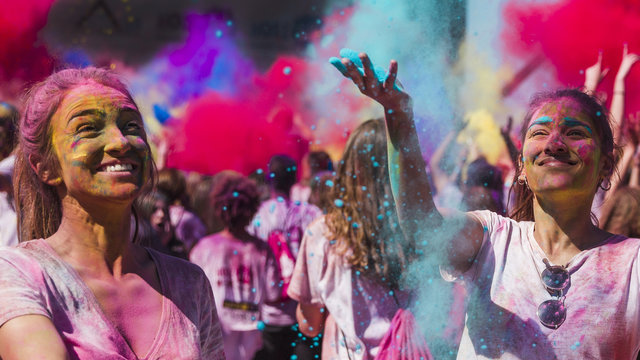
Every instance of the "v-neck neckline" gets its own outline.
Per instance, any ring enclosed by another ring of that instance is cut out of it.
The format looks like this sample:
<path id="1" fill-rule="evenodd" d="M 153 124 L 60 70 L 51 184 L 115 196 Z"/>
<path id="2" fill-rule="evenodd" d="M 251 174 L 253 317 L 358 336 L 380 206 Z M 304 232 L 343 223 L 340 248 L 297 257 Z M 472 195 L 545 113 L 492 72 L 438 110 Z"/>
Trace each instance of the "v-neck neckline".
<path id="1" fill-rule="evenodd" d="M 160 284 L 162 298 L 160 323 L 156 332 L 154 339 L 143 357 L 138 356 L 132 348 L 130 344 L 114 324 L 106 315 L 94 293 L 82 279 L 79 274 L 72 266 L 62 259 L 46 240 L 40 239 L 39 241 L 50 255 L 60 262 L 62 266 L 79 284 L 86 298 L 91 304 L 94 309 L 113 333 L 117 334 L 119 340 L 130 353 L 126 357 L 141 360 L 147 359 L 154 355 L 160 346 L 167 330 L 167 320 L 169 315 L 170 307 L 165 295 L 167 288 L 166 280 L 163 277 L 165 269 L 161 267 L 159 261 L 150 249 L 144 247 L 154 263 Z"/>
<path id="2" fill-rule="evenodd" d="M 531 226 L 529 227 L 527 239 L 529 244 L 532 255 L 537 258 L 535 263 L 536 269 L 540 269 L 541 264 L 543 271 L 546 267 L 543 261 L 546 258 L 550 265 L 558 265 L 565 266 L 567 270 L 570 273 L 574 272 L 575 265 L 581 262 L 584 257 L 593 250 L 605 245 L 611 242 L 620 235 L 612 234 L 603 240 L 596 246 L 583 250 L 574 255 L 566 264 L 555 264 L 550 261 L 547 255 L 535 238 L 534 233 L 535 227 L 535 223 L 531 221 Z"/>

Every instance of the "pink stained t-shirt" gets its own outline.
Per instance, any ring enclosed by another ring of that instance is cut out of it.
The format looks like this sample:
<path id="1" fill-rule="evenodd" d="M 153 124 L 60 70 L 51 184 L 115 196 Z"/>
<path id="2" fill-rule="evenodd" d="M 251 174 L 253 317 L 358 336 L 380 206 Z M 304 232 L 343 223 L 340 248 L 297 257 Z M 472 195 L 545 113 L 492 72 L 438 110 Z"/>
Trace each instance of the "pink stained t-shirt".
<path id="1" fill-rule="evenodd" d="M 304 230 L 310 223 L 322 215 L 322 211 L 314 205 L 308 203 L 292 201 L 279 197 L 274 199 L 270 199 L 262 203 L 251 224 L 247 227 L 247 231 L 266 242 L 273 231 L 277 230 L 282 231 L 287 238 L 288 245 L 294 257 L 297 257 Z M 297 304 L 291 298 L 273 305 L 265 305 L 262 313 L 263 321 L 268 324 L 278 326 L 288 326 L 296 323 L 295 315 Z M 282 265 L 281 270 L 283 277 L 289 277 L 294 269 Z"/>
<path id="2" fill-rule="evenodd" d="M 51 319 L 66 346 L 71 359 L 210 359 L 217 360 L 224 359 L 221 328 L 217 316 L 210 286 L 205 274 L 198 267 L 183 260 L 165 255 L 151 249 L 147 250 L 155 262 L 163 293 L 162 318 L 154 340 L 147 354 L 137 357 L 126 341 L 104 314 L 96 297 L 72 267 L 62 260 L 46 242 L 40 239 L 21 243 L 13 248 L 0 249 L 0 326 L 9 320 L 24 315 L 42 315 Z"/>
<path id="3" fill-rule="evenodd" d="M 305 232 L 291 282 L 288 289 L 288 295 L 300 302 L 323 305 L 331 316 L 325 324 L 322 351 L 322 360 L 347 359 L 357 360 L 372 359 L 377 354 L 380 341 L 389 329 L 391 321 L 398 308 L 390 290 L 381 284 L 352 269 L 341 257 L 332 252 L 330 234 L 323 217 L 310 225 Z M 401 305 L 408 303 L 408 293 L 395 293 Z"/>
<path id="4" fill-rule="evenodd" d="M 230 331 L 248 331 L 257 329 L 257 325 L 260 320 L 260 308 L 267 302 L 274 302 L 279 299 L 281 290 L 277 282 L 279 279 L 274 256 L 267 244 L 258 239 L 254 241 L 243 242 L 234 238 L 230 238 L 218 233 L 206 237 L 200 240 L 192 250 L 190 254 L 190 260 L 201 267 L 211 282 L 220 320 L 224 329 Z"/>
<path id="5" fill-rule="evenodd" d="M 566 293 L 566 321 L 557 329 L 550 329 L 541 324 L 536 313 L 539 305 L 551 297 L 540 280 L 540 274 L 545 268 L 543 261 L 545 255 L 533 236 L 534 222 L 518 222 L 489 211 L 476 211 L 469 213 L 481 222 L 484 228 L 484 238 L 479 252 L 470 269 L 464 273 L 454 275 L 443 271 L 443 276 L 449 280 L 463 280 L 469 295 L 465 327 L 458 353 L 459 359 L 635 359 L 640 347 L 640 276 L 639 259 L 640 239 L 628 238 L 618 235 L 612 236 L 599 246 L 579 253 L 569 262 L 570 284 Z"/>
<path id="6" fill-rule="evenodd" d="M 273 253 L 266 243 L 256 238 L 252 241 L 245 242 L 219 233 L 202 238 L 195 246 L 190 253 L 190 260 L 201 267 L 209 279 L 211 283 L 222 328 L 226 354 L 228 359 L 250 359 L 262 347 L 262 333 L 258 329 L 258 322 L 262 320 L 261 315 L 261 310 L 265 302 L 276 302 L 280 297 L 281 289 L 278 283 L 279 277 Z"/>

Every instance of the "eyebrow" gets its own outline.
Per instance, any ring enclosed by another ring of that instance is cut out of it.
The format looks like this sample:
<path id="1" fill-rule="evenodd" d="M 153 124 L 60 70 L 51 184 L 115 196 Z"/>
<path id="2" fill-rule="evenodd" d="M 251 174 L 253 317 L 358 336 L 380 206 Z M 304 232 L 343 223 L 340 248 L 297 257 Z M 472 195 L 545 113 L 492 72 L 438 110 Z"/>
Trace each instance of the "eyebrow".
<path id="1" fill-rule="evenodd" d="M 588 125 L 583 122 L 571 117 L 564 117 L 563 120 L 564 125 L 571 127 L 575 126 L 579 126 L 583 127 L 591 134 L 593 134 L 592 129 Z M 548 116 L 542 116 L 534 121 L 529 127 L 528 129 L 536 125 L 547 124 L 553 122 L 552 118 Z"/>
<path id="2" fill-rule="evenodd" d="M 566 117 L 562 119 L 566 125 L 571 127 L 574 126 L 579 126 L 583 127 L 591 134 L 593 133 L 591 128 L 586 124 L 585 123 L 574 118 L 568 117 Z"/>
<path id="3" fill-rule="evenodd" d="M 85 109 L 73 114 L 69 119 L 68 122 L 69 122 L 75 118 L 89 115 L 93 115 L 103 117 L 106 115 L 104 112 L 97 109 Z"/>
<path id="4" fill-rule="evenodd" d="M 528 128 L 529 129 L 534 126 L 553 122 L 552 118 L 548 116 L 542 116 L 534 121 Z"/>

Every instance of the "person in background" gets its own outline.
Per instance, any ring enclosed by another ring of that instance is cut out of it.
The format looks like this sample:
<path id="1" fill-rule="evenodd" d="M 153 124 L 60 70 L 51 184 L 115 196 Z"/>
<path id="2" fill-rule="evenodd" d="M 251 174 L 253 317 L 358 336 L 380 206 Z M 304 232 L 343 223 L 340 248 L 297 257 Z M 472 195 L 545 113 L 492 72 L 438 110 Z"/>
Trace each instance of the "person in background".
<path id="1" fill-rule="evenodd" d="M 635 153 L 638 141 L 637 136 L 625 136 L 624 128 L 631 124 L 625 121 L 625 100 L 626 78 L 634 66 L 640 59 L 640 55 L 628 52 L 628 46 L 625 42 L 623 47 L 622 58 L 614 80 L 613 93 L 611 97 L 609 120 L 611 124 L 614 140 L 618 147 L 616 151 L 616 165 L 618 172 L 612 176 L 606 187 L 607 190 L 599 190 L 596 194 L 592 209 L 592 211 L 602 224 L 604 218 L 608 217 L 608 212 L 613 205 L 610 200 L 615 193 L 618 187 L 622 185 L 622 181 L 629 168 Z M 598 86 L 610 70 L 602 68 L 602 52 L 599 52 L 597 62 L 585 70 L 585 77 L 584 92 L 598 97 L 598 100 L 604 104 L 607 99 L 606 93 L 596 91 Z"/>
<path id="2" fill-rule="evenodd" d="M 325 330 L 322 347 L 322 359 L 373 359 L 378 353 L 378 347 L 383 337 L 389 330 L 391 321 L 399 308 L 409 306 L 412 291 L 400 287 L 404 271 L 416 255 L 413 244 L 407 242 L 398 225 L 387 169 L 387 157 L 385 127 L 382 119 L 365 121 L 355 129 L 346 144 L 342 160 L 339 164 L 331 193 L 335 201 L 324 216 L 310 225 L 304 236 L 299 256 L 288 291 L 290 296 L 298 301 L 297 320 L 301 330 L 310 337 L 315 336 Z M 325 326 L 325 320 L 329 314 L 332 319 Z"/>
<path id="3" fill-rule="evenodd" d="M 324 151 L 314 151 L 307 154 L 304 164 L 302 173 L 303 173 L 305 177 L 302 181 L 297 183 L 292 187 L 290 197 L 293 201 L 308 202 L 311 195 L 311 184 L 317 175 L 319 173 L 325 171 L 333 172 L 333 163 L 328 153 Z"/>
<path id="4" fill-rule="evenodd" d="M 262 344 L 262 338 L 259 326 L 261 319 L 261 309 L 265 303 L 273 303 L 280 299 L 277 269 L 273 253 L 265 242 L 249 234 L 245 229 L 258 209 L 259 199 L 257 187 L 253 181 L 235 172 L 226 171 L 218 175 L 210 195 L 210 203 L 216 217 L 224 226 L 224 230 L 203 238 L 195 245 L 190 254 L 190 260 L 204 270 L 211 283 L 216 301 L 216 305 L 222 326 L 225 351 L 228 360 L 251 360 Z"/>
<path id="5" fill-rule="evenodd" d="M 332 193 L 334 183 L 335 173 L 332 171 L 323 171 L 316 174 L 311 181 L 310 188 L 311 186 L 311 193 L 309 199 L 309 203 L 314 205 L 321 209 L 325 215 L 333 202 Z"/>
<path id="6" fill-rule="evenodd" d="M 110 70 L 87 67 L 56 72 L 29 90 L 19 125 L 19 139 L 15 154 L 14 188 L 21 243 L 14 247 L 0 249 L 0 355 L 3 360 L 26 359 L 135 359 L 139 358 L 194 359 L 224 359 L 222 336 L 210 284 L 202 270 L 195 265 L 138 245 L 132 235 L 133 203 L 154 180 L 155 170 L 141 114 L 129 91 L 117 75 Z"/>
<path id="7" fill-rule="evenodd" d="M 505 215 L 503 189 L 502 172 L 499 168 L 488 163 L 484 157 L 480 157 L 468 164 L 465 171 L 466 179 L 462 184 L 463 203 L 466 211 L 479 210 L 490 210 L 497 213 Z"/>
<path id="8" fill-rule="evenodd" d="M 15 124 L 18 122 L 19 114 L 16 108 L 4 102 L 0 102 L 0 246 L 12 246 L 18 244 L 17 223 L 13 193 L 12 177 L 14 168 L 15 156 L 12 154 L 16 144 L 16 128 Z"/>
<path id="9" fill-rule="evenodd" d="M 170 203 L 169 212 L 172 225 L 175 229 L 175 234 L 178 240 L 182 242 L 187 252 L 193 247 L 198 240 L 207 234 L 207 230 L 201 219 L 185 207 L 189 205 L 189 200 L 186 195 L 186 182 L 184 174 L 178 169 L 165 168 L 159 171 L 157 187 L 160 191 L 167 195 Z"/>
<path id="10" fill-rule="evenodd" d="M 270 160 L 268 166 L 267 181 L 270 187 L 271 198 L 262 203 L 248 228 L 249 233 L 267 242 L 274 233 L 278 232 L 284 235 L 287 251 L 283 251 L 281 256 L 277 258 L 280 274 L 284 282 L 289 282 L 305 228 L 314 220 L 322 215 L 322 211 L 315 206 L 304 202 L 294 202 L 289 197 L 291 188 L 296 182 L 296 163 L 291 157 L 284 155 L 275 155 Z M 316 350 L 308 351 L 313 342 L 298 342 L 294 349 L 291 345 L 299 339 L 296 324 L 295 314 L 297 302 L 291 299 L 285 299 L 275 304 L 264 305 L 262 318 L 265 324 L 263 331 L 263 347 L 256 355 L 256 359 L 289 359 L 295 350 L 299 359 L 305 359 L 317 355 Z"/>
<path id="11" fill-rule="evenodd" d="M 260 195 L 260 199 L 261 203 L 271 198 L 271 194 L 270 187 L 266 180 L 265 173 L 263 169 L 257 169 L 247 176 L 256 183 Z"/>
<path id="12" fill-rule="evenodd" d="M 215 181 L 221 177 L 224 171 L 213 176 L 202 177 L 200 181 L 193 186 L 192 194 L 190 199 L 191 203 L 190 207 L 193 212 L 203 223 L 206 229 L 206 234 L 211 234 L 216 233 L 222 230 L 223 226 L 220 221 L 215 215 L 211 206 L 210 194 Z"/>
<path id="13" fill-rule="evenodd" d="M 175 230 L 171 222 L 169 212 L 169 202 L 168 197 L 159 191 L 152 191 L 136 199 L 137 219 L 139 223 L 137 236 L 141 244 L 169 255 L 188 260 L 188 255 L 183 243 L 176 238 L 175 234 Z"/>

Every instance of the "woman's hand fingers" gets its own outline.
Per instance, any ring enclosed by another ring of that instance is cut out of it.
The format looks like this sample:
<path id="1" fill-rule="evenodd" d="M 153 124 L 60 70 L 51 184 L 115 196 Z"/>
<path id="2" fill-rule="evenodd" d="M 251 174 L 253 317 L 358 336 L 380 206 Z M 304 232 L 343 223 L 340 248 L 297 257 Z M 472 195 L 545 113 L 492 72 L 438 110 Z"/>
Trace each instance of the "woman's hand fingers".
<path id="1" fill-rule="evenodd" d="M 366 92 L 370 93 L 374 96 L 377 94 L 380 86 L 379 81 L 374 73 L 373 66 L 367 54 L 365 53 L 360 53 L 359 57 L 363 65 L 364 73 L 364 83 L 366 88 Z"/>
<path id="2" fill-rule="evenodd" d="M 369 57 L 366 53 L 358 53 L 349 49 L 342 49 L 340 52 L 341 59 L 337 58 L 330 58 L 330 63 L 355 84 L 362 93 L 376 101 L 386 108 L 404 111 L 411 111 L 411 97 L 405 92 L 397 79 L 398 64 L 395 60 L 391 60 L 388 72 L 379 67 L 375 67 Z"/>
<path id="3" fill-rule="evenodd" d="M 343 58 L 341 63 L 345 66 L 348 76 L 360 90 L 363 93 L 366 89 L 362 73 L 360 71 L 354 64 L 351 60 L 347 58 Z"/>
<path id="4" fill-rule="evenodd" d="M 348 78 L 349 78 L 349 75 L 345 66 L 342 62 L 340 58 L 335 57 L 331 57 L 329 60 L 330 64 L 332 64 L 337 70 L 341 72 L 342 75 Z"/>
<path id="5" fill-rule="evenodd" d="M 398 64 L 396 60 L 391 60 L 389 67 L 388 73 L 384 83 L 384 88 L 386 92 L 389 92 L 393 90 L 396 82 L 398 68 Z"/>

